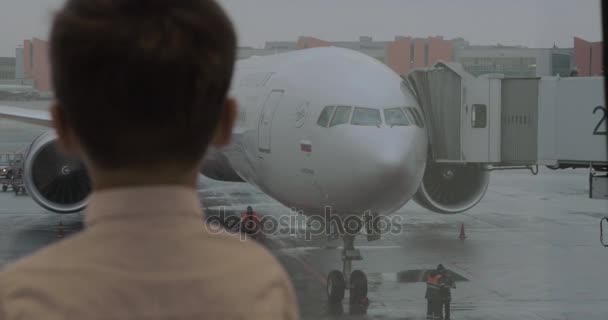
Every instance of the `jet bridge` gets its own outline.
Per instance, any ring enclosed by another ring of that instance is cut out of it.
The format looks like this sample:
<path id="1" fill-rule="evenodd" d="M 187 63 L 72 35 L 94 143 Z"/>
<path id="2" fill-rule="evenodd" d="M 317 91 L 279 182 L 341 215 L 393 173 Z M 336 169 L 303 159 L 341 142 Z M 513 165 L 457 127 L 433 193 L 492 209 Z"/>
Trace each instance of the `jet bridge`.
<path id="1" fill-rule="evenodd" d="M 604 98 L 604 81 L 603 77 L 569 78 L 552 77 L 510 78 L 498 73 L 477 77 L 466 72 L 460 64 L 439 62 L 433 68 L 413 70 L 405 82 L 414 92 L 425 114 L 431 150 L 430 158 L 434 163 L 453 164 L 480 164 L 488 170 L 535 168 L 540 165 L 553 169 L 576 168 L 588 168 L 590 172 L 590 197 L 608 199 L 608 154 L 607 111 Z"/>

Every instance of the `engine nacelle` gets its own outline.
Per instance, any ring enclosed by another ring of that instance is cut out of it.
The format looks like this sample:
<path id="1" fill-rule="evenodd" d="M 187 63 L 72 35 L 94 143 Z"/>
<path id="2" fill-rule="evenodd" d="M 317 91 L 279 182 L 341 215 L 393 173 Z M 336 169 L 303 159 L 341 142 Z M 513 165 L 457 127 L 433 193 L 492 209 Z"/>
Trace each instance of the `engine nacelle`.
<path id="1" fill-rule="evenodd" d="M 81 211 L 86 207 L 89 194 L 93 191 L 86 168 L 80 159 L 64 156 L 57 148 L 57 138 L 55 132 L 48 132 L 36 138 L 28 150 L 24 164 L 23 176 L 26 189 L 31 196 L 39 205 L 48 210 L 57 213 L 72 213 Z"/>
<path id="2" fill-rule="evenodd" d="M 427 209 L 438 213 L 447 214 L 455 214 L 468 210 L 476 205 L 484 196 L 488 187 L 490 173 L 484 169 L 482 165 L 474 164 L 454 164 L 432 163 L 427 166 L 422 183 L 413 199 L 420 205 Z"/>
<path id="3" fill-rule="evenodd" d="M 236 172 L 232 167 L 228 159 L 223 153 L 219 151 L 214 148 L 210 148 L 204 158 L 201 168 L 200 173 L 209 178 L 220 181 L 229 182 L 245 182 Z"/>

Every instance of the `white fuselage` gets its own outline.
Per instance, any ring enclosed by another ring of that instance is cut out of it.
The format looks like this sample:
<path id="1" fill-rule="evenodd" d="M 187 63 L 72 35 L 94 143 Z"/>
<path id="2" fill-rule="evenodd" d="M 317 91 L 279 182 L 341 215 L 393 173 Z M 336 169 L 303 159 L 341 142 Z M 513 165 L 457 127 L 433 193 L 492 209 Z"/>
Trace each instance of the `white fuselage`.
<path id="1" fill-rule="evenodd" d="M 403 108 L 410 107 L 420 111 L 415 98 L 407 88 L 402 85 L 402 79 L 385 65 L 367 56 L 350 50 L 334 48 L 317 48 L 265 57 L 256 57 L 238 62 L 231 93 L 239 101 L 240 109 L 232 144 L 223 150 L 232 167 L 241 178 L 288 207 L 303 211 L 307 214 L 320 214 L 329 206 L 335 214 L 360 214 L 368 211 L 381 214 L 391 213 L 402 207 L 417 191 L 425 170 L 427 154 L 427 138 L 425 129 L 414 124 L 414 115 Z M 342 106 L 342 124 L 331 126 L 333 112 L 325 112 L 330 116 L 327 124 L 318 121 L 327 106 Z M 402 109 L 409 125 L 390 125 L 384 109 L 390 109 L 393 115 L 396 107 Z M 380 124 L 372 124 L 375 116 L 379 118 Z"/>

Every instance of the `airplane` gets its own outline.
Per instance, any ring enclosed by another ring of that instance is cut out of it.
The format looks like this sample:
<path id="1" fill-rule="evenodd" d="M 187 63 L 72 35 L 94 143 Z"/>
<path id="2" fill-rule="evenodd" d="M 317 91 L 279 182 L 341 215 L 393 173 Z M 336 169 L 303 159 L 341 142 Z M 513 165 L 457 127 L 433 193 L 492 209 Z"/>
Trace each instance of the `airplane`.
<path id="1" fill-rule="evenodd" d="M 479 166 L 433 163 L 429 156 L 429 139 L 424 114 L 413 91 L 399 75 L 377 60 L 355 51 L 333 47 L 308 49 L 269 56 L 251 58 L 238 61 L 230 93 L 241 104 L 232 144 L 220 150 L 209 150 L 200 172 L 209 178 L 222 181 L 249 183 L 284 205 L 308 215 L 322 214 L 329 206 L 331 213 L 339 216 L 354 215 L 362 216 L 367 211 L 379 216 L 394 213 L 412 199 L 429 210 L 444 214 L 453 214 L 469 210 L 483 198 L 489 182 L 489 173 Z M 79 160 L 65 157 L 56 151 L 56 134 L 50 130 L 34 141 L 27 152 L 24 170 L 27 190 L 36 202 L 47 210 L 58 213 L 78 212 L 85 208 L 91 188 L 85 168 Z M 354 248 L 354 235 L 343 235 L 342 270 L 334 270 L 328 275 L 327 294 L 331 303 L 340 303 L 349 289 L 351 302 L 367 297 L 367 278 L 364 272 L 357 270 L 351 272 L 353 261 L 362 259 L 360 252 Z M 51 128 L 49 112 L 0 106 L 0 116 Z M 366 228 L 368 240 L 376 240 L 376 228 Z"/>

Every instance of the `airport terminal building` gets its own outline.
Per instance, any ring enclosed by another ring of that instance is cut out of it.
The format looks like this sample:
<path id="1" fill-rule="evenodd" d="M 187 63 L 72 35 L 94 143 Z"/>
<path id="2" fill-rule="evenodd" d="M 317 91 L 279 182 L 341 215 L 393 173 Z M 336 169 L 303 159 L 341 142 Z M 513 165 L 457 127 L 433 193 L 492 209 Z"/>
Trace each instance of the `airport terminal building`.
<path id="1" fill-rule="evenodd" d="M 311 37 L 301 37 L 295 42 L 279 41 L 267 42 L 264 48 L 241 47 L 239 53 L 240 59 L 256 56 L 261 56 L 302 49 L 329 46 L 333 46 L 351 49 L 364 53 L 388 65 L 396 72 L 401 75 L 406 75 L 413 69 L 433 66 L 437 61 L 456 62 L 461 63 L 468 72 L 477 76 L 490 73 L 501 73 L 507 76 L 560 76 L 564 77 L 572 75 L 574 70 L 581 76 L 603 75 L 602 69 L 601 54 L 601 43 L 590 43 L 575 37 L 574 48 L 529 48 L 521 46 L 487 45 L 472 45 L 462 38 L 447 40 L 440 36 L 424 38 L 415 38 L 398 36 L 392 41 L 376 41 L 371 37 L 363 36 L 357 41 L 337 41 L 331 42 Z M 593 48 L 595 55 L 590 57 L 587 47 Z M 592 64 L 594 69 L 588 70 Z"/>
<path id="2" fill-rule="evenodd" d="M 16 58 L 12 57 L 0 57 L 0 80 L 10 80 L 15 79 Z"/>
<path id="3" fill-rule="evenodd" d="M 589 42 L 578 37 L 574 38 L 573 48 L 529 48 L 521 46 L 487 45 L 472 45 L 463 38 L 448 40 L 440 36 L 421 38 L 398 36 L 390 41 L 378 41 L 368 36 L 362 36 L 356 41 L 328 41 L 312 37 L 305 36 L 293 41 L 268 41 L 263 48 L 239 47 L 238 58 L 243 59 L 255 56 L 263 56 L 310 48 L 332 46 L 346 48 L 364 53 L 387 65 L 400 75 L 406 75 L 412 70 L 431 66 L 440 61 L 461 63 L 466 71 L 476 76 L 492 73 L 501 73 L 507 76 L 523 77 L 538 76 L 594 76 L 603 75 L 602 42 Z M 24 42 L 16 51 L 15 57 L 0 58 L 0 85 L 23 88 L 28 87 L 42 94 L 50 94 L 51 88 L 47 41 L 35 38 Z"/>

